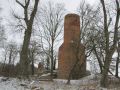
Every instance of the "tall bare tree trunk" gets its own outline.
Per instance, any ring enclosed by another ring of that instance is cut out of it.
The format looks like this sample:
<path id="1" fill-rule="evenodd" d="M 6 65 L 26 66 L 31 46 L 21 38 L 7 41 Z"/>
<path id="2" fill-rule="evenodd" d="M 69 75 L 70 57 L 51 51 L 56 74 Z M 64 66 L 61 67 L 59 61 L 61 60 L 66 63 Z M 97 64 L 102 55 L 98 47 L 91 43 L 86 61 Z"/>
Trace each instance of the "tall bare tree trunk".
<path id="1" fill-rule="evenodd" d="M 20 65 L 21 69 L 21 74 L 27 76 L 25 75 L 29 75 L 29 70 L 28 72 L 29 64 L 28 53 L 28 49 L 30 41 L 31 34 L 32 28 L 29 29 L 29 27 L 25 32 L 23 44 L 21 53 L 20 54 L 20 63 L 21 67 Z"/>
<path id="2" fill-rule="evenodd" d="M 106 56 L 105 60 L 103 74 L 102 72 L 101 85 L 103 87 L 107 87 L 108 85 L 108 73 L 110 65 L 111 59 L 112 58 L 110 54 L 106 54 Z"/>
<path id="3" fill-rule="evenodd" d="M 52 38 L 52 42 L 51 51 L 51 77 L 53 77 L 53 65 L 54 61 L 53 58 L 54 60 L 53 55 L 53 46 L 54 40 Z"/>
<path id="4" fill-rule="evenodd" d="M 24 34 L 24 37 L 22 49 L 20 55 L 20 74 L 24 76 L 28 76 L 29 74 L 29 62 L 28 53 L 28 49 L 29 45 L 32 32 L 32 28 L 35 16 L 37 11 L 39 0 L 35 0 L 34 3 L 35 1 L 34 6 L 30 15 L 29 17 L 28 12 L 28 8 L 31 0 L 25 0 L 25 5 L 20 2 L 21 1 L 16 0 L 16 1 L 24 10 L 24 20 L 26 24 L 26 28 L 27 27 Z"/>
<path id="5" fill-rule="evenodd" d="M 116 63 L 116 72 L 115 76 L 118 77 L 119 77 L 118 74 L 119 69 L 120 57 L 120 42 L 118 40 L 118 48 L 117 49 L 118 55 Z"/>
<path id="6" fill-rule="evenodd" d="M 31 70 L 32 75 L 34 75 L 34 53 L 32 53 L 31 64 L 32 62 L 31 67 L 32 72 Z"/>
<path id="7" fill-rule="evenodd" d="M 104 69 L 102 75 L 101 82 L 100 83 L 102 87 L 107 87 L 108 85 L 108 73 L 111 61 L 113 55 L 115 51 L 118 39 L 118 27 L 120 15 L 120 9 L 118 0 L 114 0 L 116 1 L 116 9 L 117 7 L 116 14 L 116 18 L 114 28 L 114 34 L 113 43 L 110 47 L 109 42 L 109 37 L 110 39 L 109 34 L 108 25 L 107 18 L 107 14 L 104 0 L 100 0 L 103 8 L 104 20 L 104 32 L 106 41 L 105 54 L 105 58 Z"/>
<path id="8" fill-rule="evenodd" d="M 93 47 L 93 49 L 97 58 L 99 65 L 101 73 L 102 75 L 103 71 L 103 65 L 101 60 L 99 56 L 95 47 Z"/>

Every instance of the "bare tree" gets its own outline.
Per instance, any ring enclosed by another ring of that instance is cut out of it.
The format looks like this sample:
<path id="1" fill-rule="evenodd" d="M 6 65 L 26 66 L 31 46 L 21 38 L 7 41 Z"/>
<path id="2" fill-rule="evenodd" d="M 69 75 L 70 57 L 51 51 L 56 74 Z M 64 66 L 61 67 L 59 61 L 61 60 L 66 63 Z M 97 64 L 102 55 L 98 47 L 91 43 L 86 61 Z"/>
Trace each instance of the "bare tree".
<path id="1" fill-rule="evenodd" d="M 81 37 L 82 35 L 81 39 L 84 44 L 85 44 L 86 48 L 86 55 L 89 56 L 88 59 L 91 57 L 94 58 L 96 57 L 97 60 L 100 68 L 101 73 L 103 73 L 104 67 L 105 69 L 104 65 L 106 56 L 106 40 L 105 31 L 103 27 L 104 25 L 103 26 L 104 21 L 103 17 L 101 13 L 101 9 L 100 7 L 102 6 L 98 6 L 97 9 L 95 9 L 92 7 L 89 6 L 91 5 L 86 5 L 86 3 L 84 0 L 79 7 L 78 11 L 81 17 Z M 108 7 L 106 7 L 107 11 L 106 9 L 107 12 L 106 12 L 108 20 L 107 18 L 107 27 L 109 30 L 108 29 L 109 38 L 108 36 L 109 42 L 109 44 L 112 48 L 112 44 L 114 40 L 113 39 L 115 35 L 113 35 L 115 28 L 111 28 L 114 27 L 119 26 L 117 25 L 119 20 L 119 17 L 118 20 L 116 19 L 117 20 L 115 25 L 111 24 L 115 21 L 113 17 L 114 17 L 113 14 L 114 16 L 113 12 L 111 15 L 111 11 L 114 12 L 114 9 L 111 7 L 110 6 L 108 10 Z M 109 73 L 113 75 L 113 74 L 109 69 L 108 71 Z M 116 10 L 115 13 L 116 15 Z M 115 17 L 117 18 L 117 16 Z M 112 10 L 109 10 L 110 9 Z"/>
<path id="2" fill-rule="evenodd" d="M 6 26 L 2 25 L 2 22 L 3 18 L 1 16 L 0 19 L 0 46 L 1 48 L 5 46 L 4 45 L 6 38 L 5 31 L 5 27 Z M 2 10 L 2 8 L 0 8 L 0 13 Z"/>
<path id="3" fill-rule="evenodd" d="M 103 53 L 104 55 L 103 51 L 104 45 L 105 41 L 104 43 L 104 38 L 102 38 L 103 36 L 103 32 L 102 28 L 101 28 L 99 23 L 101 23 L 100 7 L 98 6 L 94 7 L 96 8 L 93 7 L 84 0 L 80 3 L 80 4 L 77 10 L 79 15 L 80 15 L 80 19 L 81 23 L 80 24 L 81 28 L 80 29 L 81 33 L 80 38 L 81 38 L 81 42 L 85 45 L 86 49 L 86 54 L 88 61 L 91 57 L 94 58 L 96 57 L 97 61 L 96 59 L 96 63 L 98 60 L 98 63 L 100 68 L 101 74 L 102 72 L 103 61 L 102 59 L 104 58 L 103 55 L 104 57 Z"/>
<path id="4" fill-rule="evenodd" d="M 3 49 L 3 53 L 2 51 L 3 57 L 2 55 L 3 59 L 2 62 L 3 60 L 2 69 L 2 73 L 7 72 L 5 73 L 9 76 L 11 76 L 11 74 L 14 74 L 10 72 L 15 72 L 13 69 L 12 71 L 13 67 L 14 65 L 15 67 L 15 62 L 17 62 L 18 55 L 18 51 L 17 44 L 14 42 L 9 42 L 7 43 L 6 44 Z"/>
<path id="5" fill-rule="evenodd" d="M 41 8 L 39 12 L 40 16 L 39 14 L 40 17 L 37 19 L 41 21 L 40 22 L 42 28 L 40 32 L 41 32 L 41 36 L 40 36 L 42 39 L 43 46 L 43 50 L 45 51 L 47 55 L 49 58 L 50 56 L 50 62 L 51 64 L 50 63 L 51 69 L 51 75 L 53 75 L 53 70 L 54 64 L 53 64 L 55 59 L 54 56 L 55 56 L 54 52 L 55 54 L 55 49 L 58 43 L 57 41 L 61 42 L 60 41 L 61 37 L 61 34 L 63 30 L 63 22 L 65 11 L 64 5 L 60 4 L 55 4 L 51 2 L 48 2 L 47 4 L 42 7 Z M 46 50 L 46 49 L 47 47 L 47 50 Z M 48 51 L 47 53 L 46 51 Z"/>
<path id="6" fill-rule="evenodd" d="M 16 4 L 17 3 L 23 8 L 24 12 L 24 21 L 26 25 L 26 29 L 25 30 L 23 44 L 22 49 L 20 55 L 20 68 L 21 72 L 20 70 L 21 73 L 19 74 L 27 76 L 29 73 L 28 69 L 29 65 L 28 56 L 28 49 L 29 45 L 32 32 L 33 28 L 34 19 L 38 8 L 39 0 L 35 0 L 34 3 L 33 10 L 32 8 L 30 16 L 28 10 L 28 8 L 29 10 L 30 2 L 32 2 L 32 0 L 24 0 L 24 4 L 23 5 L 20 1 L 16 0 Z M 18 17 L 16 17 L 19 19 L 22 19 Z"/>
<path id="7" fill-rule="evenodd" d="M 118 37 L 118 40 L 117 51 L 118 54 L 116 64 L 116 71 L 115 76 L 118 77 L 119 77 L 118 73 L 119 75 L 119 69 L 120 57 L 120 37 Z M 119 33 L 120 33 L 120 32 L 119 31 Z M 118 35 L 119 35 L 119 34 L 118 33 Z"/>
<path id="8" fill-rule="evenodd" d="M 7 38 L 6 37 L 5 30 L 4 26 L 0 24 L 0 46 L 1 48 L 4 47 L 5 42 Z"/>
<path id="9" fill-rule="evenodd" d="M 33 76 L 35 72 L 34 69 L 34 65 L 36 61 L 38 61 L 39 58 L 38 58 L 42 53 L 41 46 L 37 41 L 33 40 L 30 42 L 29 49 L 29 56 L 28 54 L 29 58 L 29 59 L 31 67 L 31 73 Z"/>
<path id="10" fill-rule="evenodd" d="M 104 0 L 100 0 L 102 5 L 104 17 L 104 26 L 103 24 L 104 30 L 105 44 L 105 56 L 104 69 L 102 74 L 101 83 L 102 88 L 103 87 L 107 87 L 108 85 L 108 73 L 110 66 L 110 62 L 111 64 L 112 57 L 115 51 L 117 43 L 118 37 L 118 26 L 119 28 L 118 23 L 119 25 L 120 12 L 119 1 L 117 0 L 113 1 L 116 3 L 116 15 L 114 24 L 113 35 L 113 40 L 112 38 L 113 42 L 111 45 L 110 41 L 109 28 L 108 29 L 109 25 L 108 27 L 109 24 L 108 19 L 108 15 L 106 10 L 106 6 Z"/>
<path id="11" fill-rule="evenodd" d="M 8 58 L 9 59 L 8 62 L 9 64 L 13 64 L 14 66 L 15 62 L 14 64 L 16 57 L 17 59 L 18 51 L 17 44 L 15 42 L 11 42 L 9 43 L 8 44 L 8 49 L 9 53 Z"/>

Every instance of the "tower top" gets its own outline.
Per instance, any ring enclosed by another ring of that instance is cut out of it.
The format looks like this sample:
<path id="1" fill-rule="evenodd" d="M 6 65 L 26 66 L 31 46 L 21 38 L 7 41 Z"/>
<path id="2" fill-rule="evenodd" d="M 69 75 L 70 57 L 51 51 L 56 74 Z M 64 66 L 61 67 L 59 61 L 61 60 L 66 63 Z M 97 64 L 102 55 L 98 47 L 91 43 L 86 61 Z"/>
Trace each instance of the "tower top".
<path id="1" fill-rule="evenodd" d="M 65 17 L 65 18 L 74 17 L 79 17 L 77 18 L 81 17 L 77 14 L 71 13 L 69 15 L 68 13 Z"/>
<path id="2" fill-rule="evenodd" d="M 72 41 L 77 41 L 78 42 L 80 38 L 80 16 L 76 14 L 68 14 L 65 16 L 64 27 L 64 42 L 67 43 L 71 42 Z"/>

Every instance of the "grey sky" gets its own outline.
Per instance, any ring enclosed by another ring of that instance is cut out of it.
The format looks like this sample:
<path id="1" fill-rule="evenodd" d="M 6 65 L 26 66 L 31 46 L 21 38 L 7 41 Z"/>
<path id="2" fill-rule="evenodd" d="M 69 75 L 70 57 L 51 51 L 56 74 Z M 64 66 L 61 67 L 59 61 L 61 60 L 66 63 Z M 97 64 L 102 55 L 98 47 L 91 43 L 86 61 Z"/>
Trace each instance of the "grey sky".
<path id="1" fill-rule="evenodd" d="M 1 16 L 6 19 L 12 19 L 10 18 L 11 14 L 10 15 L 11 11 L 11 10 L 15 10 L 14 11 L 19 13 L 20 15 L 22 13 L 21 8 L 20 9 L 19 4 L 18 6 L 15 2 L 15 0 L 0 0 L 0 7 L 4 8 L 3 9 L 2 15 L 1 13 L 0 16 Z M 47 1 L 51 1 L 57 3 L 64 3 L 66 8 L 68 11 L 68 12 L 73 13 L 74 13 L 78 6 L 82 0 L 40 0 L 40 4 L 41 2 L 42 4 L 46 2 Z M 85 1 L 93 5 L 96 3 L 96 0 L 87 0 Z M 11 35 L 10 33 L 9 38 L 9 40 L 12 40 L 13 37 L 17 37 L 15 35 Z M 17 39 L 18 42 L 21 41 L 20 37 L 18 38 L 17 36 L 18 41 Z M 21 1 L 23 0 L 18 0 Z"/>
<path id="2" fill-rule="evenodd" d="M 40 0 L 41 3 L 45 3 L 47 1 L 51 1 L 61 3 L 65 3 L 66 9 L 70 12 L 74 12 L 78 6 L 79 4 L 82 0 Z M 9 13 L 10 9 L 10 7 L 11 7 L 15 6 L 15 2 L 14 1 L 16 0 L 0 0 L 0 6 L 2 6 L 4 10 L 3 14 L 4 13 L 5 14 Z M 86 2 L 87 2 L 94 5 L 96 2 L 96 0 L 86 0 Z M 17 6 L 16 6 L 17 8 L 19 7 Z M 19 0 L 19 1 L 20 1 L 21 0 Z M 98 0 L 98 1 L 99 1 L 100 0 Z"/>
<path id="3" fill-rule="evenodd" d="M 74 12 L 82 0 L 51 0 L 54 1 L 64 3 L 65 3 L 66 9 L 68 9 L 68 11 L 73 12 Z M 86 0 L 86 2 L 91 3 L 89 4 L 94 4 L 96 0 Z"/>

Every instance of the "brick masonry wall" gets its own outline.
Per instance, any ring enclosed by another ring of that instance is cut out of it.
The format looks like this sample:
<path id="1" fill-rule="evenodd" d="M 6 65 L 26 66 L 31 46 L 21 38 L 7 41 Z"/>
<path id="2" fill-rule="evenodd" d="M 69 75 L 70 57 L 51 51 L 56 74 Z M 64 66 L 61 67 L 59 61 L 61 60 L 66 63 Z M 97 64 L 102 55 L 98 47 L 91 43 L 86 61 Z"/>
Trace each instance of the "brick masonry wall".
<path id="1" fill-rule="evenodd" d="M 77 55 L 79 57 L 79 61 L 73 73 L 72 78 L 73 79 L 77 79 L 84 76 L 86 72 L 86 67 L 85 52 L 85 47 L 81 44 L 79 44 L 79 48 L 78 49 L 77 46 L 80 39 L 80 19 L 78 15 L 74 14 L 69 14 L 65 16 L 64 29 L 64 41 L 62 45 L 60 46 L 59 51 L 58 69 L 58 78 L 63 79 L 67 79 L 71 70 L 77 59 Z M 77 50 L 79 49 L 79 53 L 77 53 Z"/>

